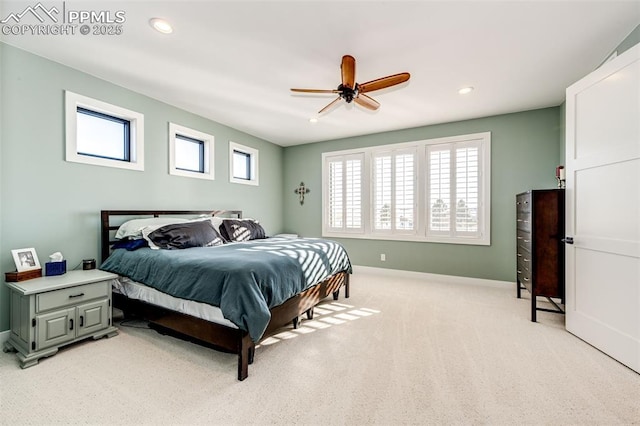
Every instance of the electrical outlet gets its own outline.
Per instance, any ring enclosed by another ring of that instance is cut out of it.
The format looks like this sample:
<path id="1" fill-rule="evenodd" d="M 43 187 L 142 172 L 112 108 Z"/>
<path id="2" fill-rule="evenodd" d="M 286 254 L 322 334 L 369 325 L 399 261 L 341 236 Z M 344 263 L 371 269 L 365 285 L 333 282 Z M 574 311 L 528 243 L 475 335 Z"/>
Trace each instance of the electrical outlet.
<path id="1" fill-rule="evenodd" d="M 386 254 L 380 254 L 380 260 L 384 262 L 385 260 L 386 262 Z"/>

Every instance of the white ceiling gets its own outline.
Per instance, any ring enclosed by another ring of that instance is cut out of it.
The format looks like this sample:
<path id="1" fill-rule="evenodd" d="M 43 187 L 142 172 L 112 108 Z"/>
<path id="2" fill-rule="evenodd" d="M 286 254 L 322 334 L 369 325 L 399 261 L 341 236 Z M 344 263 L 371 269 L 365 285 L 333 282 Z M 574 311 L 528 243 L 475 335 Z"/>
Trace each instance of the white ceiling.
<path id="1" fill-rule="evenodd" d="M 42 1 L 46 7 L 57 6 L 62 10 L 125 11 L 123 35 L 2 36 L 2 41 L 283 146 L 287 146 L 559 105 L 563 102 L 565 88 L 597 67 L 640 22 L 640 1 L 375 1 L 149 1 Z M 312 124 L 308 120 L 333 99 L 333 95 L 302 95 L 289 92 L 292 87 L 334 89 L 340 82 L 340 59 L 345 53 L 356 57 L 356 81 L 360 83 L 399 72 L 411 72 L 409 83 L 369 94 L 382 104 L 378 111 L 370 112 L 354 104 L 341 104 Z M 0 1 L 0 20 L 38 2 L 33 1 Z M 173 35 L 162 35 L 147 24 L 152 17 L 164 17 L 174 25 Z M 470 95 L 458 95 L 457 89 L 468 85 L 476 87 Z"/>

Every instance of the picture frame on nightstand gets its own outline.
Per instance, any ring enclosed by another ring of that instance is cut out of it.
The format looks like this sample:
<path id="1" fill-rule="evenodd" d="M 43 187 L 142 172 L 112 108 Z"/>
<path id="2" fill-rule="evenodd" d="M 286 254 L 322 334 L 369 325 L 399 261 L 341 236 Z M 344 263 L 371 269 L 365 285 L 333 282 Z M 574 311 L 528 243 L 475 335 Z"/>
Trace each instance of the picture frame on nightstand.
<path id="1" fill-rule="evenodd" d="M 38 259 L 37 254 L 34 248 L 24 248 L 22 249 L 17 249 L 11 250 L 14 262 L 15 263 L 17 272 L 21 272 L 42 269 Z"/>

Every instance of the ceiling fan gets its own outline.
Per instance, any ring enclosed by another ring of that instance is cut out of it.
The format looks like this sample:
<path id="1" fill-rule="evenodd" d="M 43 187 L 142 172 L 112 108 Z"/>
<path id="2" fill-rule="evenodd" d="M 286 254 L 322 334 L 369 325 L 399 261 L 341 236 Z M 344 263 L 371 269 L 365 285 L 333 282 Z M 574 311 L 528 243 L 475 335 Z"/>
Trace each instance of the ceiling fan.
<path id="1" fill-rule="evenodd" d="M 359 84 L 355 82 L 355 58 L 349 55 L 342 56 L 341 68 L 342 82 L 335 90 L 311 89 L 301 89 L 293 88 L 290 90 L 294 92 L 313 93 L 331 93 L 338 94 L 337 98 L 320 110 L 318 114 L 321 114 L 329 109 L 342 99 L 349 103 L 354 101 L 359 105 L 370 110 L 377 110 L 380 105 L 377 101 L 364 93 L 366 93 L 386 88 L 408 81 L 411 75 L 405 72 L 384 77 Z"/>

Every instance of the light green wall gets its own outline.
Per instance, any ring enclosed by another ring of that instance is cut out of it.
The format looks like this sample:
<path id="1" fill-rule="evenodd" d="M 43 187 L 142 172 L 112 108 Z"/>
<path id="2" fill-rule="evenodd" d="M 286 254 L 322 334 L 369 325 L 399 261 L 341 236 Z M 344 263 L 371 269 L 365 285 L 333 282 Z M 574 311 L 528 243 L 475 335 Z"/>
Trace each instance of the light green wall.
<path id="1" fill-rule="evenodd" d="M 491 218 L 491 246 L 481 246 L 352 239 L 340 239 L 347 249 L 354 264 L 422 272 L 510 281 L 515 281 L 515 195 L 524 190 L 556 187 L 555 168 L 559 161 L 560 127 L 560 113 L 558 107 L 531 111 L 371 135 L 297 146 L 287 147 L 284 153 L 284 179 L 285 231 L 312 237 L 321 236 L 321 154 L 325 152 L 490 131 L 492 135 Z M 312 191 L 306 196 L 304 205 L 300 205 L 293 191 L 302 180 Z M 379 261 L 381 252 L 386 254 L 386 262 Z"/>
<path id="2" fill-rule="evenodd" d="M 637 25 L 632 32 L 614 49 L 613 49 L 611 53 L 615 52 L 619 55 L 639 43 L 640 43 L 640 25 Z M 610 53 L 607 57 L 606 60 L 610 55 Z"/>
<path id="3" fill-rule="evenodd" d="M 34 247 L 42 265 L 54 251 L 61 251 L 67 259 L 69 270 L 79 264 L 83 258 L 99 258 L 99 209 L 242 209 L 246 216 L 259 218 L 269 234 L 282 231 L 282 180 L 283 148 L 225 126 L 5 44 L 0 43 L 2 112 L 0 163 L 1 189 L 0 222 L 0 259 L 3 273 L 15 269 L 10 249 Z M 65 89 L 142 113 L 145 118 L 145 171 L 141 172 L 64 162 L 64 93 Z M 168 121 L 215 135 L 215 181 L 172 176 L 168 174 Z M 259 149 L 260 165 L 260 187 L 228 183 L 228 140 Z M 9 329 L 8 292 L 5 286 L 0 286 L 0 331 Z"/>

